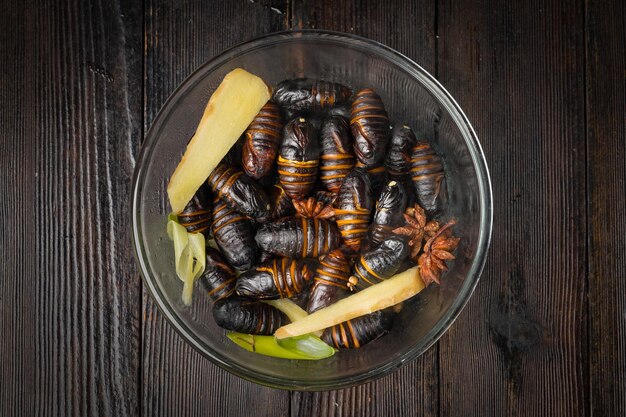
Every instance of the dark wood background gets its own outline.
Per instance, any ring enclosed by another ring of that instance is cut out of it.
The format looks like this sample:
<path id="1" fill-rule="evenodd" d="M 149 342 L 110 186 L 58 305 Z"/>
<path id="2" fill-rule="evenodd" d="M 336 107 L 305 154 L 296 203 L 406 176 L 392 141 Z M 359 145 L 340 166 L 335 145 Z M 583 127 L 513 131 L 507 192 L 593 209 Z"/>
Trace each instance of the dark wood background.
<path id="1" fill-rule="evenodd" d="M 626 9 L 624 1 L 512 1 L 508 0 L 352 1 L 275 0 L 97 1 L 0 1 L 0 416 L 7 416 L 453 416 L 626 416 L 626 62 Z M 227 374 L 187 346 L 162 317 L 144 289 L 131 248 L 128 212 L 133 168 L 145 132 L 168 95 L 194 69 L 226 48 L 268 32 L 300 28 L 331 29 L 370 37 L 404 53 L 434 74 L 459 102 L 478 132 L 491 170 L 495 205 L 493 239 L 487 266 L 475 294 L 452 328 L 422 357 L 383 379 L 350 389 L 318 393 L 293 393 L 265 388 Z"/>

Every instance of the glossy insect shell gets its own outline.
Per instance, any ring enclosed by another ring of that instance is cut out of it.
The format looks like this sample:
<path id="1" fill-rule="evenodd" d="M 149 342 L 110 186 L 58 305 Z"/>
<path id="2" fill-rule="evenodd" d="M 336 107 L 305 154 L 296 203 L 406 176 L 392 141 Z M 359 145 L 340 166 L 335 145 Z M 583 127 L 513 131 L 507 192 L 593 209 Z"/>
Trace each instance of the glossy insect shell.
<path id="1" fill-rule="evenodd" d="M 245 215 L 256 218 L 263 218 L 269 215 L 270 206 L 269 199 L 262 187 L 253 180 L 247 176 L 241 171 L 225 163 L 222 163 L 209 175 L 208 182 L 212 189 L 214 194 L 221 199 L 231 208 Z"/>
<path id="2" fill-rule="evenodd" d="M 212 216 L 210 194 L 207 185 L 201 186 L 193 197 L 178 216 L 178 222 L 190 233 L 201 233 L 206 236 L 209 234 Z"/>
<path id="3" fill-rule="evenodd" d="M 230 208 L 221 200 L 214 198 L 214 205 L 212 229 L 214 238 L 221 252 L 229 265 L 238 270 L 247 270 L 254 264 L 257 254 L 257 248 L 254 237 L 255 233 L 253 223 L 249 218 Z"/>
<path id="4" fill-rule="evenodd" d="M 244 133 L 245 139 L 242 154 L 242 165 L 244 170 L 248 176 L 254 179 L 258 179 L 267 175 L 272 171 L 273 166 L 282 137 L 283 127 L 282 117 L 278 106 L 271 102 L 267 102 Z"/>
<path id="5" fill-rule="evenodd" d="M 333 192 L 321 190 L 320 190 L 316 192 L 315 191 L 315 196 L 316 200 L 326 205 L 334 205 L 334 203 L 337 197 L 337 192 Z"/>
<path id="6" fill-rule="evenodd" d="M 434 215 L 443 211 L 447 203 L 448 198 L 446 181 L 444 169 L 440 158 L 433 149 L 427 142 L 420 142 L 412 149 L 411 162 L 411 172 L 416 201 L 425 209 L 428 214 Z"/>
<path id="7" fill-rule="evenodd" d="M 300 199 L 306 196 L 314 187 L 317 176 L 319 164 L 319 144 L 317 132 L 311 124 L 305 118 L 298 118 L 289 122 L 285 127 L 283 140 L 279 150 L 279 155 L 277 164 L 278 168 L 279 180 L 286 193 L 293 199 Z"/>
<path id="8" fill-rule="evenodd" d="M 326 118 L 322 125 L 320 133 L 320 145 L 321 149 L 320 162 L 320 180 L 329 191 L 336 192 L 338 191 L 344 178 L 353 168 L 355 164 L 355 158 L 353 153 L 350 129 L 348 123 L 343 117 L 337 116 Z"/>
<path id="9" fill-rule="evenodd" d="M 269 252 L 265 251 L 259 249 L 259 252 L 257 258 L 257 262 L 259 263 L 263 263 L 268 261 L 274 258 L 276 256 L 275 255 Z"/>
<path id="10" fill-rule="evenodd" d="M 242 166 L 242 161 L 243 149 L 245 142 L 245 137 L 246 136 L 242 135 L 229 150 L 221 161 L 239 170 L 243 169 Z"/>
<path id="11" fill-rule="evenodd" d="M 300 258 L 315 257 L 327 253 L 339 246 L 341 240 L 339 232 L 334 222 L 321 219 L 297 217 L 282 218 L 272 223 L 265 223 L 256 233 L 256 242 L 261 249 L 279 256 Z"/>
<path id="12" fill-rule="evenodd" d="M 356 278 L 355 288 L 359 290 L 363 289 L 389 278 L 395 274 L 409 253 L 409 245 L 403 238 L 394 236 L 386 239 L 377 247 L 367 252 L 363 253 L 355 263 L 353 269 L 353 275 L 350 279 Z"/>
<path id="13" fill-rule="evenodd" d="M 407 205 L 407 196 L 403 185 L 396 181 L 390 181 L 385 187 L 381 193 L 376 203 L 376 207 L 370 228 L 369 238 L 372 246 L 377 246 L 385 239 L 393 235 L 392 229 L 401 226 L 404 222 L 403 215 Z"/>
<path id="14" fill-rule="evenodd" d="M 274 220 L 293 215 L 295 212 L 295 210 L 291 199 L 280 184 L 275 184 L 272 188 L 270 194 L 271 211 L 270 212 L 270 219 Z"/>
<path id="15" fill-rule="evenodd" d="M 336 249 L 319 258 L 319 264 L 315 273 L 314 281 L 309 293 L 310 294 L 307 307 L 307 311 L 310 313 L 334 303 L 345 296 L 349 295 L 348 281 L 350 274 L 350 267 L 347 259 L 340 249 Z"/>
<path id="16" fill-rule="evenodd" d="M 239 296 L 256 299 L 267 299 L 290 298 L 308 288 L 312 280 L 315 273 L 316 261 L 309 259 L 298 259 L 281 257 L 273 259 L 259 265 L 239 276 L 236 285 L 236 291 Z"/>
<path id="17" fill-rule="evenodd" d="M 373 204 L 371 185 L 367 172 L 361 168 L 355 168 L 344 180 L 334 203 L 336 223 L 345 244 L 349 249 L 356 253 L 360 250 L 362 240 L 366 236 L 368 229 L 368 225 Z"/>
<path id="18" fill-rule="evenodd" d="M 392 321 L 392 315 L 386 311 L 378 311 L 364 316 L 358 317 L 339 324 L 325 330 L 321 338 L 328 344 L 338 349 L 347 348 L 358 348 L 382 336 L 388 332 L 391 327 Z"/>
<path id="19" fill-rule="evenodd" d="M 271 335 L 281 326 L 288 323 L 287 317 L 277 309 L 267 304 L 256 301 L 248 300 L 236 297 L 232 297 L 215 302 L 212 312 L 214 319 L 218 326 L 230 330 L 247 334 L 262 335 Z"/>
<path id="20" fill-rule="evenodd" d="M 206 250 L 206 266 L 205 270 L 201 276 L 200 280 L 207 291 L 209 296 L 214 300 L 218 300 L 230 297 L 235 291 L 235 283 L 237 276 L 230 266 L 226 262 L 218 251 L 209 247 Z"/>
<path id="21" fill-rule="evenodd" d="M 417 139 L 413 131 L 409 126 L 403 125 L 397 125 L 392 131 L 390 143 L 386 155 L 385 164 L 388 174 L 389 179 L 404 183 L 406 179 L 410 178 L 411 159 L 412 149 L 417 143 Z"/>
<path id="22" fill-rule="evenodd" d="M 296 79 L 284 80 L 278 84 L 273 95 L 273 101 L 281 106 L 291 111 L 308 112 L 313 112 L 330 109 L 335 106 L 347 103 L 351 95 L 351 90 L 346 86 L 336 83 L 320 80 L 302 78 Z"/>
<path id="23" fill-rule="evenodd" d="M 331 108 L 326 112 L 324 113 L 330 116 L 337 116 L 342 117 L 348 120 L 350 120 L 351 112 L 351 104 L 348 100 L 347 102 L 337 105 L 336 105 Z"/>
<path id="24" fill-rule="evenodd" d="M 309 291 L 307 290 L 308 291 L 303 291 L 297 294 L 289 299 L 300 307 L 304 309 L 306 309 L 309 297 Z"/>
<path id="25" fill-rule="evenodd" d="M 385 157 L 385 151 L 389 140 L 390 132 L 389 128 L 390 126 L 388 116 L 381 99 L 373 90 L 368 88 L 359 91 L 356 95 L 351 108 L 351 117 L 350 124 L 354 140 L 354 149 L 357 160 L 363 164 L 366 168 L 370 168 L 381 165 Z"/>
<path id="26" fill-rule="evenodd" d="M 302 118 L 306 119 L 313 127 L 318 132 L 321 126 L 323 119 L 322 114 L 313 113 L 298 111 L 291 111 L 281 107 L 283 119 L 287 122 L 285 124 L 297 119 Z"/>
<path id="27" fill-rule="evenodd" d="M 367 172 L 370 180 L 372 191 L 372 195 L 375 199 L 380 193 L 385 185 L 387 184 L 388 180 L 386 169 L 383 165 L 378 166 L 367 169 Z M 359 166 L 359 163 L 356 164 Z"/>

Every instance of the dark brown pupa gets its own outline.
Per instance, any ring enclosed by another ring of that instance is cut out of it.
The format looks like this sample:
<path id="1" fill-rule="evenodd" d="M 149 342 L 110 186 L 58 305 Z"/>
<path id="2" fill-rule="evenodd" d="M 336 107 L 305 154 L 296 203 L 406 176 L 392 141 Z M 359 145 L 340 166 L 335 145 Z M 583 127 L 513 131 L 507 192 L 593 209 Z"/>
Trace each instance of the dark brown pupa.
<path id="1" fill-rule="evenodd" d="M 291 217 L 264 224 L 256 233 L 256 242 L 261 249 L 279 256 L 300 258 L 315 257 L 329 252 L 339 246 L 341 239 L 339 232 L 334 222 L 315 218 Z"/>
<path id="2" fill-rule="evenodd" d="M 254 237 L 255 233 L 254 227 L 252 221 L 246 216 L 228 207 L 224 202 L 215 197 L 212 227 L 213 236 L 221 252 L 229 264 L 234 268 L 238 270 L 247 270 L 254 264 L 257 254 L 257 248 Z"/>
<path id="3" fill-rule="evenodd" d="M 324 120 L 320 132 L 320 145 L 321 149 L 320 162 L 320 180 L 329 191 L 334 192 L 338 191 L 344 178 L 355 167 L 355 158 L 353 153 L 350 129 L 348 123 L 343 117 L 337 116 L 333 116 Z"/>
<path id="4" fill-rule="evenodd" d="M 372 195 L 375 199 L 380 193 L 383 188 L 387 182 L 387 173 L 385 167 L 382 165 L 366 169 L 370 180 L 372 191 Z M 359 164 L 356 165 L 359 166 Z"/>
<path id="5" fill-rule="evenodd" d="M 400 183 L 394 180 L 389 182 L 382 191 L 376 203 L 374 215 L 370 226 L 369 239 L 372 246 L 377 246 L 385 239 L 393 235 L 393 229 L 404 224 L 404 214 L 407 203 L 407 198 L 404 186 Z"/>
<path id="6" fill-rule="evenodd" d="M 177 215 L 179 224 L 186 228 L 189 233 L 201 233 L 206 236 L 209 234 L 212 216 L 212 210 L 211 206 L 210 193 L 206 184 L 204 184 L 199 189 L 180 214 Z"/>
<path id="7" fill-rule="evenodd" d="M 389 147 L 386 154 L 385 165 L 390 180 L 396 180 L 404 185 L 411 175 L 411 156 L 413 147 L 417 145 L 417 139 L 413 131 L 409 126 L 403 125 L 393 127 Z"/>
<path id="8" fill-rule="evenodd" d="M 356 253 L 360 250 L 362 240 L 367 234 L 370 217 L 373 204 L 371 185 L 367 172 L 361 168 L 355 168 L 344 180 L 334 203 L 336 223 L 345 244 L 350 250 Z"/>
<path id="9" fill-rule="evenodd" d="M 420 142 L 413 148 L 411 158 L 411 174 L 416 201 L 425 209 L 428 214 L 435 215 L 443 211 L 448 199 L 445 173 L 441 159 L 427 142 Z"/>
<path id="10" fill-rule="evenodd" d="M 376 284 L 393 276 L 400 267 L 402 263 L 409 253 L 409 245 L 403 238 L 393 236 L 385 240 L 377 247 L 367 252 L 363 253 L 355 263 L 353 269 L 353 274 L 350 278 L 349 283 L 350 287 L 360 290 Z"/>
<path id="11" fill-rule="evenodd" d="M 271 335 L 280 327 L 289 322 L 286 316 L 276 308 L 262 302 L 249 300 L 236 297 L 231 297 L 215 302 L 212 311 L 213 317 L 217 325 L 225 329 L 247 334 L 260 335 Z"/>
<path id="12" fill-rule="evenodd" d="M 320 202 L 327 205 L 333 205 L 337 197 L 337 193 L 335 192 L 326 191 L 322 190 L 320 190 L 315 193 L 315 199 Z"/>
<path id="13" fill-rule="evenodd" d="M 319 165 L 319 145 L 317 132 L 311 124 L 304 118 L 298 118 L 288 122 L 284 129 L 284 137 L 279 149 L 279 153 L 277 165 L 278 169 L 279 180 L 286 193 L 293 199 L 302 199 L 313 189 L 317 176 Z"/>
<path id="14" fill-rule="evenodd" d="M 270 212 L 270 220 L 274 220 L 293 215 L 295 212 L 295 210 L 292 203 L 292 199 L 288 196 L 283 187 L 279 184 L 274 184 L 269 194 L 271 207 Z"/>
<path id="15" fill-rule="evenodd" d="M 290 298 L 308 288 L 312 280 L 315 273 L 316 261 L 309 259 L 298 259 L 281 257 L 273 259 L 259 265 L 239 276 L 236 285 L 236 291 L 239 296 L 256 299 L 267 299 Z"/>
<path id="16" fill-rule="evenodd" d="M 389 140 L 390 132 L 390 125 L 388 116 L 381 99 L 372 88 L 368 88 L 359 91 L 355 96 L 351 109 L 351 117 L 350 124 L 354 140 L 354 149 L 357 160 L 366 168 L 370 168 L 382 165 L 385 155 L 385 151 Z"/>
<path id="17" fill-rule="evenodd" d="M 348 102 L 352 93 L 350 89 L 342 84 L 321 80 L 303 78 L 286 80 L 279 83 L 276 88 L 273 95 L 273 101 L 287 110 L 301 112 L 316 112 L 324 110 L 328 110 L 336 106 L 344 104 Z"/>
<path id="18" fill-rule="evenodd" d="M 209 247 L 206 250 L 206 267 L 200 278 L 200 279 L 208 294 L 214 300 L 218 300 L 230 297 L 235 291 L 236 274 L 223 258 L 221 254 L 215 249 Z"/>
<path id="19" fill-rule="evenodd" d="M 309 314 L 336 302 L 349 294 L 348 282 L 350 274 L 350 267 L 347 258 L 340 249 L 336 249 L 320 257 L 318 266 L 315 275 L 312 286 L 309 292 L 309 299 L 307 307 Z"/>
<path id="20" fill-rule="evenodd" d="M 382 336 L 390 330 L 392 321 L 391 313 L 384 311 L 377 311 L 367 315 L 355 318 L 326 329 L 322 335 L 322 340 L 338 349 L 347 348 L 358 348 Z"/>
<path id="21" fill-rule="evenodd" d="M 242 153 L 242 165 L 244 170 L 248 176 L 254 179 L 258 179 L 267 176 L 272 170 L 273 166 L 282 137 L 283 129 L 283 123 L 279 108 L 276 104 L 268 101 L 263 107 L 246 130 L 244 134 L 245 140 Z"/>
<path id="22" fill-rule="evenodd" d="M 216 169 L 209 175 L 208 182 L 212 189 L 214 194 L 223 201 L 231 208 L 245 215 L 255 218 L 264 218 L 269 215 L 270 207 L 269 200 L 263 188 L 252 179 L 239 170 L 225 163 L 220 163 Z"/>

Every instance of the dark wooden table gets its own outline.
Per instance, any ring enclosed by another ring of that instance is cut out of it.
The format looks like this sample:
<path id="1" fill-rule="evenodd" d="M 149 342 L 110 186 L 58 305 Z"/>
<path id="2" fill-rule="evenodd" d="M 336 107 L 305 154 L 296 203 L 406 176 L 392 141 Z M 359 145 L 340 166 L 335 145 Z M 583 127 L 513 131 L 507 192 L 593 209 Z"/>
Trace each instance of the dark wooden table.
<path id="1" fill-rule="evenodd" d="M 7 1 L 1 1 L 0 28 L 0 416 L 452 416 L 624 416 L 626 412 L 626 116 L 625 1 L 516 1 L 505 0 L 397 1 L 173 1 Z M 436 76 L 464 108 L 482 142 L 492 175 L 495 207 L 493 240 L 485 272 L 471 301 L 449 331 L 422 357 L 381 380 L 349 389 L 319 393 L 293 393 L 265 388 L 229 375 L 192 350 L 169 326 L 145 292 L 131 247 L 128 209 L 134 164 L 145 132 L 168 95 L 194 69 L 226 48 L 268 32 L 301 28 L 332 29 L 373 38 L 409 56 Z"/>

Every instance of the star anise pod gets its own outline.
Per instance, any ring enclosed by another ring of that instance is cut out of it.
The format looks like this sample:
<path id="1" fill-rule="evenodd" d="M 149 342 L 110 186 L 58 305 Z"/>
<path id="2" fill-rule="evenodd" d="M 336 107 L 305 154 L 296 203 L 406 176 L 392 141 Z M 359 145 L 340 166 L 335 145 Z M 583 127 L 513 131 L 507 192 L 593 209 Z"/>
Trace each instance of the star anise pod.
<path id="1" fill-rule="evenodd" d="M 424 236 L 427 240 L 433 236 L 440 230 L 441 226 L 436 220 L 430 220 L 424 227 Z"/>
<path id="2" fill-rule="evenodd" d="M 411 252 L 410 257 L 417 263 L 418 255 L 422 247 L 422 242 L 425 232 L 425 227 L 427 226 L 425 210 L 416 203 L 413 207 L 411 207 L 406 210 L 404 216 L 405 225 L 394 229 L 393 232 L 402 235 L 407 236 L 409 240 L 408 243 L 411 248 Z"/>
<path id="3" fill-rule="evenodd" d="M 442 227 L 429 238 L 424 245 L 424 251 L 417 261 L 420 271 L 421 277 L 427 287 L 432 282 L 440 283 L 440 278 L 443 272 L 448 270 L 445 261 L 456 259 L 452 253 L 458 246 L 460 239 L 453 236 L 451 228 L 456 222 L 452 220 Z"/>
<path id="4" fill-rule="evenodd" d="M 319 201 L 314 197 L 309 197 L 308 199 L 294 200 L 292 202 L 297 214 L 303 217 L 311 218 L 328 219 L 334 217 L 335 214 L 332 206 L 328 205 L 321 201 Z"/>

